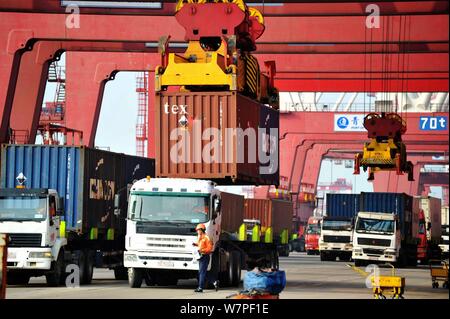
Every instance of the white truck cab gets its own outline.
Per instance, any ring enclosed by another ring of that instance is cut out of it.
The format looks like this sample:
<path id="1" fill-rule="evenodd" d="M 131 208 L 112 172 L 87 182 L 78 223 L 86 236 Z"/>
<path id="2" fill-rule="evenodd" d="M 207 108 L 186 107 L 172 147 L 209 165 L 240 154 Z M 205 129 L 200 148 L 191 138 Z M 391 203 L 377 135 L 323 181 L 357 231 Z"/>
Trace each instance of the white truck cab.
<path id="1" fill-rule="evenodd" d="M 384 213 L 358 212 L 353 235 L 353 250 L 352 257 L 355 261 L 355 265 L 358 266 L 372 262 L 396 262 L 398 258 L 401 244 L 401 235 L 398 226 L 398 216 L 392 213 Z"/>
<path id="2" fill-rule="evenodd" d="M 321 225 L 321 230 L 319 240 L 319 247 L 320 257 L 322 261 L 335 261 L 337 256 L 341 260 L 350 261 L 352 254 L 352 219 L 350 218 L 328 217 L 324 216 Z"/>
<path id="3" fill-rule="evenodd" d="M 221 286 L 239 286 L 241 275 L 241 269 L 252 269 L 256 266 L 278 268 L 278 260 L 277 245 L 273 242 L 265 242 L 248 240 L 246 224 L 244 220 L 244 196 L 219 191 L 212 181 L 183 178 L 148 178 L 137 181 L 131 188 L 128 207 L 127 226 L 125 242 L 124 265 L 128 270 L 129 285 L 133 288 L 139 288 L 144 280 L 147 285 L 175 285 L 179 279 L 188 279 L 197 278 L 199 269 L 198 256 L 198 248 L 192 245 L 197 241 L 196 226 L 201 223 L 206 226 L 206 233 L 213 242 L 213 248 L 208 269 L 213 276 L 219 279 Z"/>
<path id="4" fill-rule="evenodd" d="M 46 275 L 48 283 L 55 285 L 56 278 L 60 278 L 64 256 L 59 254 L 62 247 L 67 244 L 66 238 L 60 238 L 60 216 L 63 209 L 56 190 L 50 189 L 33 189 L 18 188 L 14 189 L 0 189 L 0 233 L 8 233 L 8 254 L 7 258 L 8 284 L 27 284 L 31 276 Z M 59 265 L 57 262 L 60 255 Z"/>
<path id="5" fill-rule="evenodd" d="M 136 182 L 131 189 L 129 202 L 124 259 L 124 266 L 129 268 L 129 278 L 131 286 L 139 286 L 145 276 L 143 270 L 159 270 L 158 275 L 152 278 L 164 284 L 176 284 L 176 277 L 172 275 L 174 271 L 178 272 L 179 278 L 191 276 L 195 277 L 199 267 L 198 262 L 194 255 L 196 248 L 192 244 L 197 241 L 196 224 L 203 223 L 206 227 L 206 232 L 216 246 L 220 233 L 220 217 L 214 213 L 219 203 L 219 197 L 215 195 L 214 184 L 210 181 L 201 180 L 168 178 L 147 178 Z"/>

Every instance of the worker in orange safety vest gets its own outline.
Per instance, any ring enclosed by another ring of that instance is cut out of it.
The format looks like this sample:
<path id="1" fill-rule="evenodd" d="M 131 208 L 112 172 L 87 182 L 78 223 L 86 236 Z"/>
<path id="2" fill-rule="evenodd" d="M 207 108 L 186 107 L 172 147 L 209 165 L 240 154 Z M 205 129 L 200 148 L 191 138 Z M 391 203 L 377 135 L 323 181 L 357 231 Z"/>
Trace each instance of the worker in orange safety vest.
<path id="1" fill-rule="evenodd" d="M 195 292 L 203 292 L 204 287 L 207 275 L 207 270 L 210 260 L 210 255 L 213 251 L 213 243 L 211 239 L 206 235 L 206 226 L 203 224 L 198 224 L 195 230 L 198 235 L 198 239 L 197 243 L 192 244 L 197 247 L 200 255 L 199 264 L 199 275 L 198 282 L 199 280 L 199 285 Z M 213 284 L 216 290 L 218 290 L 218 282 L 216 279 Z"/>

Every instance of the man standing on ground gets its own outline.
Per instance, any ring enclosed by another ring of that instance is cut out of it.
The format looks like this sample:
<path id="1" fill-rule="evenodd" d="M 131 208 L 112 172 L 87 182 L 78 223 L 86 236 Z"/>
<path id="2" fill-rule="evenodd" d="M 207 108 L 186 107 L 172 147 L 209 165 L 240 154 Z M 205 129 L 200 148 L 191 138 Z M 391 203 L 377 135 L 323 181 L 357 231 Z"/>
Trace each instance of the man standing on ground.
<path id="1" fill-rule="evenodd" d="M 213 249 L 213 244 L 210 238 L 206 234 L 206 226 L 203 224 L 197 224 L 196 231 L 198 235 L 198 239 L 197 243 L 193 243 L 193 245 L 198 247 L 198 250 L 201 256 L 199 260 L 199 285 L 195 292 L 203 292 L 203 288 L 204 288 L 207 275 L 207 270 L 210 260 L 210 255 Z M 218 286 L 218 282 L 214 280 L 214 285 L 217 292 Z"/>

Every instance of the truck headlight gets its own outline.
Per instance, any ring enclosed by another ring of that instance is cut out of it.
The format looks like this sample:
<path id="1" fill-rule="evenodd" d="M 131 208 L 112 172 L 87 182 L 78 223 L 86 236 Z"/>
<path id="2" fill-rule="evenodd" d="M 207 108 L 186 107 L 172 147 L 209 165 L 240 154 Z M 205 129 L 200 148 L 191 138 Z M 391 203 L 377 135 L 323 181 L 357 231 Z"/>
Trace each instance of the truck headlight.
<path id="1" fill-rule="evenodd" d="M 30 252 L 29 254 L 29 258 L 50 258 L 52 257 L 52 253 L 50 252 Z"/>
<path id="2" fill-rule="evenodd" d="M 130 255 L 126 255 L 124 256 L 125 260 L 126 261 L 133 262 L 137 262 L 137 256 L 133 254 L 128 254 Z"/>
<path id="3" fill-rule="evenodd" d="M 388 255 L 391 256 L 395 256 L 396 253 L 395 250 L 385 250 L 384 254 L 388 256 Z"/>
<path id="4" fill-rule="evenodd" d="M 17 257 L 16 252 L 8 251 L 8 253 L 7 258 L 10 259 L 15 259 Z"/>
<path id="5" fill-rule="evenodd" d="M 356 253 L 362 254 L 363 252 L 362 248 L 353 248 L 353 252 Z"/>

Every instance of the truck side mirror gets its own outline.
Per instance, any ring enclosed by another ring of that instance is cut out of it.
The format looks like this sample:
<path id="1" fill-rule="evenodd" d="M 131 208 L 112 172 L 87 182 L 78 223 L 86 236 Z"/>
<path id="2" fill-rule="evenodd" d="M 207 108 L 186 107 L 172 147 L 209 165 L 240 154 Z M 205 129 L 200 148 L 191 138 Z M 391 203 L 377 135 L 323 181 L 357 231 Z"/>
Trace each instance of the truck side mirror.
<path id="1" fill-rule="evenodd" d="M 64 214 L 65 209 L 64 206 L 64 202 L 65 204 L 64 198 L 59 197 L 58 200 L 58 207 L 56 211 L 56 215 L 59 216 L 65 215 Z"/>
<path id="2" fill-rule="evenodd" d="M 117 209 L 120 207 L 120 196 L 119 194 L 115 194 L 114 199 L 114 208 Z"/>

